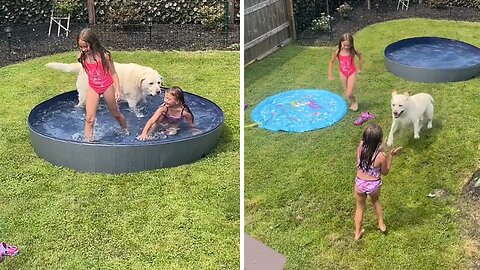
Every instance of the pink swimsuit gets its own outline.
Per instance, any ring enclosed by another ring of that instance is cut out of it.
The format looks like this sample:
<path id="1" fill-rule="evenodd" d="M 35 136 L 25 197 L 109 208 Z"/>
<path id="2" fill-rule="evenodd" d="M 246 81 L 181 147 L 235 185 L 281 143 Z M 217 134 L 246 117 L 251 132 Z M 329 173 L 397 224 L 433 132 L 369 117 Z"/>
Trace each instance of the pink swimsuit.
<path id="1" fill-rule="evenodd" d="M 101 96 L 113 83 L 113 79 L 109 71 L 105 72 L 103 68 L 103 63 L 100 61 L 93 63 L 89 63 L 85 62 L 86 69 L 88 77 L 88 82 L 90 87 L 97 93 Z"/>
<path id="2" fill-rule="evenodd" d="M 353 56 L 349 55 L 345 56 L 343 56 L 339 54 L 338 56 L 340 67 L 340 72 L 347 78 L 356 72 L 355 62 Z"/>

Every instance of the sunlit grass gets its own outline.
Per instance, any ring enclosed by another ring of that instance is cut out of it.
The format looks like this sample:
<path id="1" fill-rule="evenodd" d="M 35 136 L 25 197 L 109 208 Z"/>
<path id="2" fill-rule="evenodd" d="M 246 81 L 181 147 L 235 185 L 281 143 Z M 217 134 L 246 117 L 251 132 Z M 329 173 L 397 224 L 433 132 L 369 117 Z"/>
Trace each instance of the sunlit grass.
<path id="1" fill-rule="evenodd" d="M 435 116 L 432 130 L 421 130 L 420 140 L 414 140 L 411 128 L 396 134 L 395 145 L 404 147 L 404 154 L 395 160 L 390 174 L 384 178 L 381 200 L 389 234 L 384 236 L 378 232 L 372 208 L 368 205 L 364 222 L 366 232 L 361 242 L 353 242 L 353 215 L 355 208 L 353 193 L 355 166 L 355 153 L 363 128 L 352 125 L 359 113 L 349 112 L 340 122 L 329 128 L 303 133 L 275 133 L 259 128 L 245 128 L 245 231 L 287 257 L 287 269 L 463 269 L 470 264 L 464 257 L 460 236 L 458 199 L 463 185 L 480 164 L 478 127 L 480 110 L 478 104 L 479 78 L 463 82 L 430 84 L 406 81 L 387 72 L 384 65 L 383 52 L 387 45 L 403 38 L 419 36 L 437 36 L 457 39 L 480 47 L 480 24 L 420 19 L 407 19 L 387 22 L 370 26 L 355 34 L 355 45 L 365 56 L 364 70 L 359 76 L 356 92 L 360 105 L 360 111 L 367 110 L 379 115 L 374 121 L 383 127 L 386 139 L 391 123 L 390 101 L 392 88 L 399 91 L 426 92 L 435 98 Z M 289 89 L 310 88 L 326 89 L 343 96 L 343 90 L 337 74 L 333 83 L 327 80 L 328 61 L 335 47 L 304 47 L 291 45 L 245 68 L 245 101 L 251 105 L 245 113 L 246 125 L 251 124 L 250 111 L 266 97 Z M 426 195 L 436 189 L 443 189 L 449 194 L 446 198 L 431 199 Z"/>
<path id="2" fill-rule="evenodd" d="M 159 71 L 168 86 L 177 85 L 190 92 L 211 100 L 221 107 L 226 117 L 225 125 L 217 146 L 212 153 L 194 163 L 166 169 L 117 175 L 81 173 L 55 166 L 38 157 L 34 152 L 30 143 L 26 119 L 31 109 L 37 104 L 63 92 L 75 89 L 75 75 L 54 71 L 44 67 L 47 62 L 75 62 L 75 52 L 70 52 L 36 59 L 18 64 L 0 68 L 0 165 L 2 173 L 2 188 L 0 192 L 0 220 L 1 240 L 19 246 L 21 253 L 16 259 L 7 258 L 2 266 L 11 269 L 239 269 L 239 177 L 240 173 L 239 158 L 239 106 L 239 52 L 138 52 L 113 52 L 114 61 L 125 63 L 133 62 L 154 68 Z"/>

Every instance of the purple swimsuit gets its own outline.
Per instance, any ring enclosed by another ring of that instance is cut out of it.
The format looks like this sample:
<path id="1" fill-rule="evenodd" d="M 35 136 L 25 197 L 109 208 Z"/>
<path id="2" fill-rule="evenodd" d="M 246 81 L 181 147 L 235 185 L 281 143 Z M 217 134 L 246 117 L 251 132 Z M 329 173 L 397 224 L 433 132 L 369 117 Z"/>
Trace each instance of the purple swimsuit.
<path id="1" fill-rule="evenodd" d="M 356 176 L 355 180 L 355 184 L 358 192 L 363 193 L 368 195 L 373 193 L 377 191 L 380 187 L 382 185 L 381 174 L 381 168 L 377 168 L 373 167 L 373 163 L 372 165 L 368 170 L 364 170 L 360 168 L 359 163 L 360 165 L 360 160 L 357 160 L 357 168 L 362 171 L 362 172 L 378 179 L 374 180 L 365 180 L 357 176 Z M 373 160 L 375 160 L 379 152 L 378 152 L 374 154 Z"/>
<path id="2" fill-rule="evenodd" d="M 168 113 L 168 108 L 167 106 L 167 111 L 162 113 L 168 123 L 175 124 L 180 123 L 182 119 L 184 119 L 183 113 L 184 109 L 183 107 L 182 110 L 180 114 L 180 117 L 175 117 L 169 114 Z"/>

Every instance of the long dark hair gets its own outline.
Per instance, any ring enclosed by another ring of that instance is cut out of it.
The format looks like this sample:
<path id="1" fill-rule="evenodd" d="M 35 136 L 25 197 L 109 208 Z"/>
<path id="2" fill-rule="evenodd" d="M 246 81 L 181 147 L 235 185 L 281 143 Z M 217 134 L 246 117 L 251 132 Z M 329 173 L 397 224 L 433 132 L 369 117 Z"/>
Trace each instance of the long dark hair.
<path id="1" fill-rule="evenodd" d="M 167 89 L 165 94 L 169 93 L 173 95 L 174 96 L 176 100 L 178 100 L 181 104 L 187 111 L 189 113 L 192 115 L 192 122 L 194 122 L 194 116 L 190 109 L 186 103 L 184 98 L 184 94 L 183 90 L 179 87 L 177 86 L 170 87 L 172 88 Z"/>
<path id="2" fill-rule="evenodd" d="M 375 158 L 376 154 L 381 143 L 382 142 L 383 132 L 380 126 L 374 123 L 368 126 L 363 132 L 361 149 L 359 161 L 359 165 L 360 169 L 366 171 L 371 168 Z"/>
<path id="3" fill-rule="evenodd" d="M 111 53 L 105 48 L 101 44 L 96 34 L 91 28 L 86 28 L 81 30 L 76 39 L 77 45 L 78 45 L 80 40 L 84 41 L 88 44 L 96 62 L 95 56 L 98 55 L 101 57 L 101 61 L 103 66 L 104 72 L 108 71 L 109 64 L 107 58 L 106 60 L 105 53 L 109 56 L 110 61 L 113 61 L 111 57 Z M 85 54 L 82 50 L 78 60 L 80 62 L 85 70 L 86 70 L 85 62 L 86 58 Z"/>
<path id="4" fill-rule="evenodd" d="M 342 42 L 345 41 L 349 41 L 350 45 L 350 49 L 349 50 L 350 56 L 352 56 L 352 62 L 354 58 L 357 54 L 358 54 L 354 46 L 354 42 L 353 35 L 349 33 L 344 33 L 346 34 L 343 34 L 339 41 L 338 46 L 337 57 L 337 59 L 339 55 L 342 47 Z"/>

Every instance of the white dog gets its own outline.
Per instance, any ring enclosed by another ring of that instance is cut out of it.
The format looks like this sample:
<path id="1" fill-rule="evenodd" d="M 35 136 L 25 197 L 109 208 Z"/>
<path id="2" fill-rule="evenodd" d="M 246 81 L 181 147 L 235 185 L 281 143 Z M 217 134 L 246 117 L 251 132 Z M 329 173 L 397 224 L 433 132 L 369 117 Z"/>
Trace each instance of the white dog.
<path id="1" fill-rule="evenodd" d="M 432 96 L 425 93 L 421 93 L 411 96 L 406 92 L 403 94 L 397 94 L 397 92 L 393 90 L 391 99 L 392 117 L 393 119 L 390 132 L 388 137 L 387 144 L 390 147 L 393 143 L 393 136 L 401 124 L 402 125 L 413 123 L 414 133 L 414 138 L 419 139 L 419 132 L 422 127 L 419 123 L 425 119 L 428 119 L 428 129 L 432 128 L 432 123 L 434 112 L 434 100 Z"/>
<path id="2" fill-rule="evenodd" d="M 138 102 L 142 101 L 145 102 L 147 95 L 156 95 L 161 92 L 162 78 L 157 71 L 151 68 L 131 63 L 125 64 L 115 63 L 115 69 L 118 75 L 121 91 L 121 99 L 127 101 L 131 110 L 137 113 L 136 107 Z M 61 63 L 48 63 L 47 67 L 65 72 L 79 73 L 78 74 L 76 83 L 79 99 L 77 106 L 84 106 L 88 87 L 88 78 L 86 73 L 80 63 L 73 63 L 69 64 Z"/>

